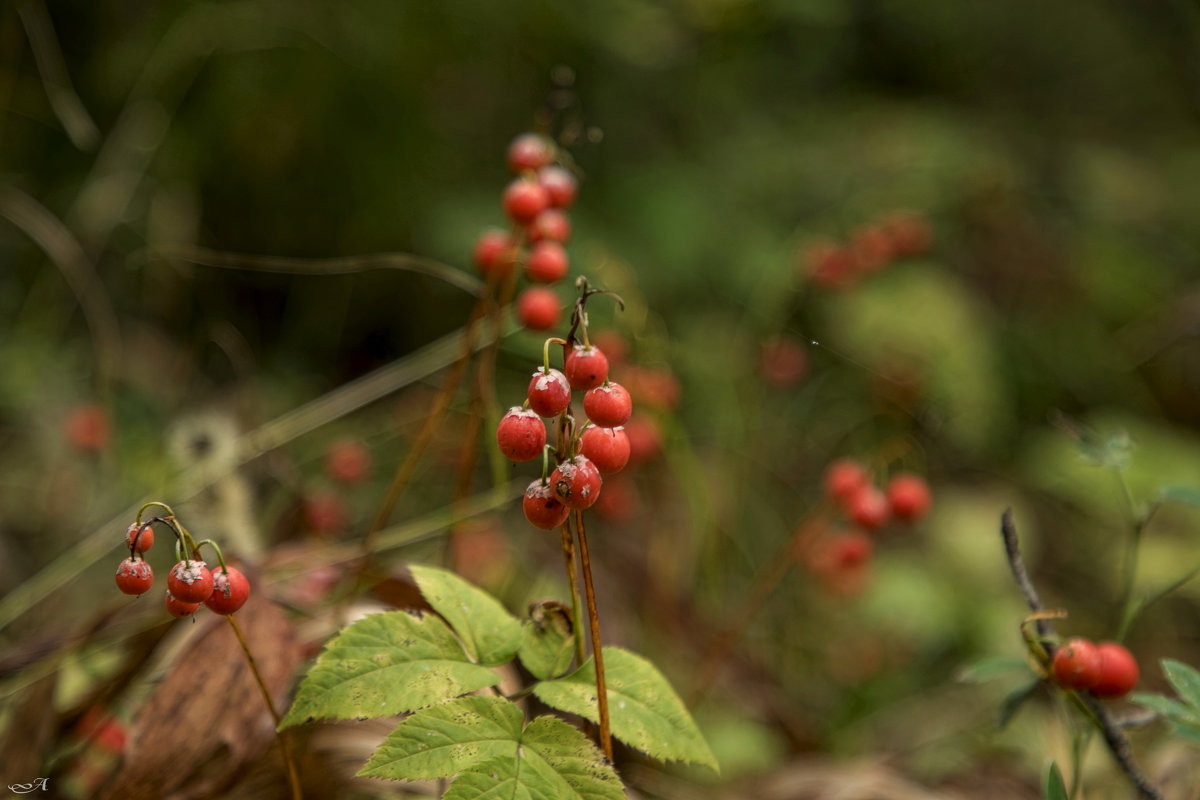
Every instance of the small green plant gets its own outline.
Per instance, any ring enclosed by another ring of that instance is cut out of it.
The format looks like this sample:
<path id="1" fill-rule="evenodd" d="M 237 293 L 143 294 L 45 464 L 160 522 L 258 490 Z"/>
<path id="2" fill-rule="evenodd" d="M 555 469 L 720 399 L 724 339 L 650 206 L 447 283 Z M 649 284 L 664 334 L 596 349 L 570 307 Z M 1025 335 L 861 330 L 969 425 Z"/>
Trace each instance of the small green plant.
<path id="1" fill-rule="evenodd" d="M 320 719 L 361 719 L 407 714 L 361 769 L 360 776 L 400 780 L 455 779 L 444 797 L 463 798 L 504 795 L 543 798 L 623 798 L 620 778 L 599 748 L 565 720 L 547 714 L 529 720 L 519 701 L 530 693 L 548 706 L 598 724 L 596 681 L 591 658 L 571 671 L 575 633 L 564 608 L 556 604 L 536 604 L 524 621 L 514 617 L 492 596 L 447 570 L 413 565 L 410 571 L 435 614 L 401 611 L 378 613 L 353 623 L 332 639 L 305 678 L 280 728 Z M 605 647 L 606 682 L 612 734 L 631 747 L 653 757 L 717 767 L 714 757 L 680 698 L 651 662 L 619 647 Z M 495 688 L 502 678 L 495 669 L 517 659 L 536 681 L 511 697 L 501 696 Z"/>

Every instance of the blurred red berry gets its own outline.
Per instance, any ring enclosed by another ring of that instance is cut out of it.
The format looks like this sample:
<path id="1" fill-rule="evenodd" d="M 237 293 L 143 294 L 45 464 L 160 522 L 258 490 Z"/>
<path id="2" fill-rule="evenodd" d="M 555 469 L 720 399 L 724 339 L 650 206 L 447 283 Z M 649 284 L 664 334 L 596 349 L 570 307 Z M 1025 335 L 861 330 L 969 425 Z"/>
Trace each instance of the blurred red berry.
<path id="1" fill-rule="evenodd" d="M 510 183 L 506 188 L 502 197 L 502 205 L 505 212 L 513 221 L 519 224 L 527 224 L 531 222 L 542 212 L 549 207 L 550 197 L 546 189 L 536 181 L 525 178 L 518 178 Z"/>
<path id="2" fill-rule="evenodd" d="M 507 275 L 515 265 L 517 248 L 511 239 L 508 233 L 499 229 L 493 228 L 485 231 L 477 241 L 474 251 L 474 262 L 479 272 L 486 277 L 493 272 L 497 272 L 497 278 L 501 278 Z"/>
<path id="3" fill-rule="evenodd" d="M 659 426 L 652 418 L 644 416 L 632 416 L 628 422 L 623 426 L 630 445 L 630 456 L 629 463 L 634 464 L 640 463 L 653 459 L 662 451 L 662 435 Z"/>
<path id="4" fill-rule="evenodd" d="M 831 463 L 827 468 L 825 474 L 825 489 L 829 497 L 844 505 L 864 486 L 870 481 L 866 470 L 858 461 L 847 458 L 842 458 Z"/>
<path id="5" fill-rule="evenodd" d="M 345 438 L 337 441 L 330 445 L 325 455 L 325 468 L 330 477 L 339 482 L 349 484 L 360 482 L 368 475 L 371 465 L 370 451 L 362 441 L 352 438 Z"/>
<path id="6" fill-rule="evenodd" d="M 1099 649 L 1089 640 L 1077 637 L 1068 640 L 1056 650 L 1051 665 L 1051 672 L 1056 682 L 1065 688 L 1073 690 L 1082 690 L 1092 688 L 1100 681 L 1102 672 L 1102 658 Z"/>
<path id="7" fill-rule="evenodd" d="M 543 283 L 555 283 L 562 280 L 569 273 L 569 261 L 567 253 L 561 244 L 555 241 L 546 240 L 539 242 L 533 246 L 527 257 L 526 266 L 526 275 L 531 281 Z"/>
<path id="8" fill-rule="evenodd" d="M 344 502 L 339 494 L 329 491 L 317 491 L 306 497 L 303 503 L 303 512 L 305 521 L 310 529 L 318 535 L 331 535 L 342 531 L 347 523 L 347 513 Z"/>
<path id="9" fill-rule="evenodd" d="M 795 339 L 788 337 L 774 337 L 763 343 L 760 353 L 760 369 L 764 381 L 770 385 L 781 388 L 785 388 L 797 385 L 806 377 L 808 366 L 808 357 L 806 349 Z"/>
<path id="10" fill-rule="evenodd" d="M 854 254 L 850 248 L 828 241 L 821 241 L 811 245 L 805 250 L 803 258 L 808 276 L 817 286 L 827 289 L 836 289 L 847 288 L 855 283 L 859 277 L 858 268 Z"/>
<path id="11" fill-rule="evenodd" d="M 78 449 L 86 451 L 101 451 L 107 446 L 111 435 L 109 418 L 104 408 L 98 404 L 86 403 L 77 406 L 70 410 L 65 421 L 65 428 L 68 441 Z"/>
<path id="12" fill-rule="evenodd" d="M 537 215 L 529 225 L 527 229 L 527 235 L 530 242 L 535 243 L 542 241 L 554 241 L 565 244 L 570 238 L 572 230 L 570 219 L 561 209 L 550 208 Z"/>
<path id="13" fill-rule="evenodd" d="M 561 314 L 561 302 L 558 296 L 552 289 L 542 286 L 532 286 L 523 290 L 517 300 L 517 318 L 525 328 L 534 331 L 548 331 L 558 324 Z"/>
<path id="14" fill-rule="evenodd" d="M 850 517 L 858 524 L 870 530 L 878 529 L 888 520 L 890 513 L 890 506 L 886 495 L 878 488 L 873 485 L 864 485 L 858 489 L 849 502 L 847 508 Z"/>
<path id="15" fill-rule="evenodd" d="M 913 521 L 923 517 L 928 511 L 931 505 L 931 494 L 927 482 L 917 475 L 909 473 L 898 473 L 887 483 L 886 491 L 892 515 L 902 521 Z"/>
<path id="16" fill-rule="evenodd" d="M 1116 642 L 1102 642 L 1097 646 L 1100 656 L 1100 676 L 1098 681 L 1091 687 L 1091 691 L 1100 698 L 1117 698 L 1128 694 L 1136 685 L 1140 676 L 1140 671 L 1136 660 L 1127 648 Z"/>
<path id="17" fill-rule="evenodd" d="M 549 164 L 554 156 L 554 144 L 544 136 L 533 133 L 526 133 L 518 136 L 510 143 L 507 153 L 507 162 L 510 169 L 515 173 L 520 173 L 526 171 L 535 171 Z"/>
<path id="18" fill-rule="evenodd" d="M 932 229 L 926 218 L 917 212 L 899 211 L 888 216 L 882 224 L 892 241 L 892 246 L 896 255 L 905 257 L 922 255 L 931 248 L 933 237 Z"/>
<path id="19" fill-rule="evenodd" d="M 537 175 L 538 181 L 547 191 L 551 207 L 566 208 L 573 204 L 577 189 L 577 182 L 574 176 L 565 168 L 555 165 L 550 165 L 539 170 Z"/>

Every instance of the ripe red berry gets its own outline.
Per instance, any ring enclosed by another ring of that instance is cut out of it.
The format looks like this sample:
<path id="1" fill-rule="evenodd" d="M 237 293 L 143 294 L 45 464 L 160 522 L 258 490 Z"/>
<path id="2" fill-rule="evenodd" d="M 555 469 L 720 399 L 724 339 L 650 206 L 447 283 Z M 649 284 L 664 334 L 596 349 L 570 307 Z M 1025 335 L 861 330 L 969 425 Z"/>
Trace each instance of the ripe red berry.
<path id="1" fill-rule="evenodd" d="M 144 553 L 153 547 L 154 540 L 154 532 L 151 524 L 144 524 L 140 525 L 136 522 L 131 524 L 127 530 L 125 537 L 126 547 L 131 548 L 136 548 L 136 552 L 140 553 Z"/>
<path id="2" fill-rule="evenodd" d="M 830 566 L 842 570 L 855 568 L 866 563 L 871 559 L 873 552 L 873 544 L 870 538 L 864 533 L 860 531 L 854 531 L 838 536 L 832 540 L 829 545 Z"/>
<path id="3" fill-rule="evenodd" d="M 552 368 L 547 371 L 539 369 L 533 373 L 527 391 L 530 408 L 542 417 L 550 418 L 558 416 L 570 405 L 571 391 L 568 381 L 561 371 Z"/>
<path id="4" fill-rule="evenodd" d="M 629 462 L 631 451 L 630 441 L 623 427 L 592 427 L 586 429 L 581 437 L 580 450 L 597 468 L 603 474 L 611 474 L 619 471 Z"/>
<path id="5" fill-rule="evenodd" d="M 671 410 L 678 406 L 681 394 L 681 388 L 677 377 L 667 368 L 650 368 L 629 364 L 623 369 L 624 384 L 632 397 L 638 404 Z M 613 360 L 613 356 L 607 348 L 602 347 L 603 351 Z M 600 340 L 597 336 L 597 347 Z"/>
<path id="6" fill-rule="evenodd" d="M 639 463 L 652 459 L 660 453 L 662 448 L 662 433 L 657 423 L 651 418 L 643 416 L 633 417 L 623 426 L 630 443 L 630 463 Z"/>
<path id="7" fill-rule="evenodd" d="M 1100 679 L 1090 688 L 1096 696 L 1104 698 L 1117 698 L 1129 693 L 1136 685 L 1140 676 L 1139 668 L 1136 660 L 1129 650 L 1115 642 L 1103 642 L 1096 646 L 1100 656 Z"/>
<path id="8" fill-rule="evenodd" d="M 516 137 L 509 145 L 507 153 L 507 162 L 510 169 L 515 173 L 519 173 L 529 170 L 537 170 L 549 164 L 554 156 L 554 144 L 545 137 L 534 133 L 526 133 Z"/>
<path id="9" fill-rule="evenodd" d="M 562 245 L 555 241 L 546 240 L 536 243 L 529 253 L 526 264 L 526 275 L 532 281 L 544 283 L 555 283 L 561 280 L 569 273 L 569 260 L 566 252 Z"/>
<path id="10" fill-rule="evenodd" d="M 806 375 L 808 366 L 807 352 L 796 340 L 786 337 L 775 337 L 763 343 L 760 354 L 760 369 L 763 379 L 767 384 L 781 388 L 791 387 L 801 382 Z"/>
<path id="11" fill-rule="evenodd" d="M 629 356 L 629 344 L 623 335 L 612 329 L 606 329 L 596 333 L 590 337 L 591 343 L 605 353 L 610 365 L 617 364 L 623 364 Z M 630 388 L 631 396 L 633 393 Z"/>
<path id="12" fill-rule="evenodd" d="M 337 441 L 330 445 L 325 457 L 325 470 L 334 480 L 347 484 L 357 483 L 365 478 L 369 472 L 371 464 L 371 455 L 364 443 L 357 439 L 350 438 Z"/>
<path id="13" fill-rule="evenodd" d="M 597 426 L 604 428 L 614 428 L 622 425 L 629 419 L 632 409 L 632 402 L 629 392 L 618 383 L 609 381 L 586 392 L 583 403 L 585 412 L 590 420 Z"/>
<path id="14" fill-rule="evenodd" d="M 560 166 L 550 165 L 539 170 L 537 174 L 538 182 L 547 190 L 551 207 L 566 208 L 573 204 L 577 189 L 577 181 L 570 171 Z"/>
<path id="15" fill-rule="evenodd" d="M 525 178 L 518 178 L 510 183 L 505 190 L 502 197 L 502 205 L 505 212 L 513 221 L 519 224 L 527 224 L 531 222 L 544 210 L 549 207 L 550 199 L 548 191 L 538 182 Z"/>
<path id="16" fill-rule="evenodd" d="M 825 488 L 828 496 L 838 502 L 845 504 L 857 493 L 859 489 L 868 483 L 869 478 L 865 469 L 859 462 L 848 458 L 842 458 L 831 463 L 827 468 L 825 474 Z"/>
<path id="17" fill-rule="evenodd" d="M 565 356 L 564 372 L 572 388 L 585 391 L 597 387 L 606 381 L 608 377 L 608 361 L 603 352 L 594 346 L 585 346 L 581 344 L 575 344 L 571 351 Z"/>
<path id="18" fill-rule="evenodd" d="M 858 269 L 863 272 L 872 272 L 887 266 L 896 255 L 894 239 L 882 225 L 868 225 L 856 230 L 851 239 L 851 246 Z"/>
<path id="19" fill-rule="evenodd" d="M 242 572 L 233 567 L 227 567 L 227 572 L 219 567 L 213 571 L 214 588 L 212 594 L 203 602 L 209 609 L 218 614 L 225 615 L 233 614 L 243 606 L 249 597 L 251 589 L 249 581 Z"/>
<path id="20" fill-rule="evenodd" d="M 203 603 L 213 592 L 213 577 L 205 562 L 194 560 L 185 560 L 175 564 L 168 575 L 167 584 L 169 593 L 183 603 Z"/>
<path id="21" fill-rule="evenodd" d="M 482 233 L 475 246 L 473 256 L 475 264 L 480 273 L 486 277 L 493 272 L 497 272 L 497 278 L 501 278 L 507 275 L 514 265 L 517 248 L 507 232 L 492 227 Z"/>
<path id="22" fill-rule="evenodd" d="M 931 494 L 927 483 L 919 476 L 909 473 L 898 473 L 887 484 L 886 491 L 892 515 L 898 519 L 906 521 L 912 521 L 923 517 L 931 506 Z"/>
<path id="23" fill-rule="evenodd" d="M 879 489 L 871 484 L 860 487 L 850 500 L 847 506 L 847 510 L 851 518 L 857 523 L 870 530 L 881 527 L 887 520 L 890 514 L 890 507 L 886 495 Z"/>
<path id="24" fill-rule="evenodd" d="M 130 595 L 141 595 L 151 588 L 153 581 L 153 572 L 149 564 L 144 560 L 130 557 L 121 562 L 115 576 L 116 584 L 121 592 Z"/>
<path id="25" fill-rule="evenodd" d="M 89 451 L 101 451 L 107 446 L 110 436 L 110 422 L 106 411 L 100 404 L 86 403 L 75 407 L 68 414 L 65 424 L 67 438 L 73 446 L 80 450 Z"/>
<path id="26" fill-rule="evenodd" d="M 542 286 L 532 286 L 523 290 L 517 299 L 517 315 L 519 320 L 524 327 L 533 331 L 546 331 L 552 329 L 558 324 L 561 313 L 561 305 L 559 297 L 552 289 Z"/>
<path id="27" fill-rule="evenodd" d="M 170 615 L 179 618 L 183 618 L 193 615 L 200 607 L 201 603 L 186 602 L 179 599 L 168 589 L 165 594 L 165 605 Z"/>
<path id="28" fill-rule="evenodd" d="M 534 460 L 541 455 L 547 437 L 545 425 L 534 410 L 511 407 L 500 422 L 497 429 L 497 442 L 502 453 L 510 460 L 516 462 L 524 462 Z"/>
<path id="29" fill-rule="evenodd" d="M 570 512 L 569 508 L 561 503 L 555 496 L 553 483 L 546 480 L 545 484 L 540 478 L 533 481 L 525 491 L 522 502 L 523 511 L 528 521 L 536 527 L 546 530 L 551 530 L 560 526 L 565 522 Z"/>
<path id="30" fill-rule="evenodd" d="M 549 208 L 538 215 L 529 225 L 527 229 L 527 236 L 530 242 L 535 243 L 545 240 L 555 241 L 565 244 L 570 238 L 572 230 L 569 216 L 560 209 Z"/>
<path id="31" fill-rule="evenodd" d="M 579 455 L 558 465 L 549 477 L 549 482 L 553 486 L 555 496 L 565 505 L 573 509 L 583 510 L 592 505 L 599 496 L 602 482 L 599 470 L 586 456 Z"/>
<path id="32" fill-rule="evenodd" d="M 1056 650 L 1051 665 L 1051 672 L 1056 683 L 1067 689 L 1080 690 L 1092 688 L 1101 680 L 1101 653 L 1095 644 L 1084 638 L 1076 637 L 1068 640 Z"/>

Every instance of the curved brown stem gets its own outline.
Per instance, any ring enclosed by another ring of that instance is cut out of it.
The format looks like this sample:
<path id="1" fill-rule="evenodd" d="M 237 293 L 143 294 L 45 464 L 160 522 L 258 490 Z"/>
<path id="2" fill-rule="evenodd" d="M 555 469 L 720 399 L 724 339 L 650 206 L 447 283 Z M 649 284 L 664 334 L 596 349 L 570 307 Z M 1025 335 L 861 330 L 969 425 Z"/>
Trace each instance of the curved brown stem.
<path id="1" fill-rule="evenodd" d="M 612 763 L 613 757 L 608 702 L 598 616 L 587 541 L 582 512 L 577 510 L 574 515 L 579 542 L 579 547 L 587 604 L 597 688 L 597 698 L 599 722 L 599 738 L 601 747 L 607 760 Z"/>

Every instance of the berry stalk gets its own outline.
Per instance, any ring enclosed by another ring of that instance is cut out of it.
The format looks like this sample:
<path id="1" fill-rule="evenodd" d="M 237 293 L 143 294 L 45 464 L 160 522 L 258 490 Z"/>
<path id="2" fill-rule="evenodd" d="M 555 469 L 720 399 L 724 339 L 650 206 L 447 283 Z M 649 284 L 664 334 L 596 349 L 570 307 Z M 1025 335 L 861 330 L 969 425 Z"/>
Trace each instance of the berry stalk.
<path id="1" fill-rule="evenodd" d="M 579 547 L 586 597 L 596 679 L 600 745 L 607 759 L 611 764 L 613 757 L 608 702 L 598 616 L 587 540 L 582 511 L 578 510 L 574 514 L 579 543 Z"/>

